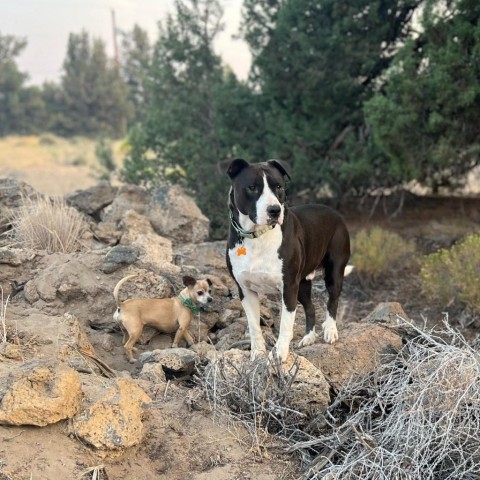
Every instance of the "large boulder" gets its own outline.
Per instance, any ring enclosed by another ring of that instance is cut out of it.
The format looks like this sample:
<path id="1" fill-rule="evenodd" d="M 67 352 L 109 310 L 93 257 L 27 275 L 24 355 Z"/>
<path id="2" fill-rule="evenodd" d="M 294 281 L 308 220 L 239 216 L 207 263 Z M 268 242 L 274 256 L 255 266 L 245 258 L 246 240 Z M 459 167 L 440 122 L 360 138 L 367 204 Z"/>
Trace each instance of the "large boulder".
<path id="1" fill-rule="evenodd" d="M 43 426 L 57 422 L 61 420 L 73 417 L 78 411 L 81 401 L 81 385 L 78 373 L 63 363 L 53 360 L 35 360 L 13 368 L 8 374 L 0 373 L 0 424 L 13 425 L 30 425 Z"/>
<path id="2" fill-rule="evenodd" d="M 359 323 L 350 325 L 340 332 L 339 340 L 333 344 L 318 343 L 298 349 L 297 353 L 308 359 L 311 363 L 321 370 L 333 387 L 337 389 L 351 380 L 367 375 L 375 371 L 380 364 L 387 361 L 402 348 L 402 338 L 390 329 L 374 324 Z"/>
<path id="3" fill-rule="evenodd" d="M 134 248 L 139 252 L 138 259 L 139 265 L 155 272 L 167 272 L 173 274 L 179 274 L 180 268 L 172 264 L 173 258 L 172 241 L 156 234 L 147 218 L 133 210 L 129 210 L 124 215 L 120 224 L 121 227 L 124 232 L 120 242 L 123 245 L 129 245 Z"/>
<path id="4" fill-rule="evenodd" d="M 188 267 L 192 266 L 202 271 L 206 270 L 211 271 L 212 269 L 219 270 L 226 270 L 226 241 L 214 241 L 216 242 L 189 243 L 178 246 L 175 251 L 176 259 L 176 263 L 182 266 Z"/>
<path id="5" fill-rule="evenodd" d="M 83 376 L 83 388 L 85 393 L 84 402 L 81 412 L 73 418 L 70 427 L 72 433 L 81 440 L 100 450 L 121 450 L 139 444 L 143 437 L 143 429 L 142 418 L 144 410 L 151 400 L 147 394 L 130 378 L 106 381 L 95 376 Z"/>
<path id="6" fill-rule="evenodd" d="M 153 191 L 146 210 L 146 214 L 156 232 L 160 235 L 169 237 L 176 243 L 199 243 L 204 241 L 208 238 L 209 232 L 209 221 L 202 213 L 192 198 L 186 194 L 180 186 L 176 185 L 163 185 Z"/>
<path id="7" fill-rule="evenodd" d="M 116 224 L 121 221 L 125 212 L 129 210 L 133 210 L 141 214 L 145 213 L 145 209 L 148 202 L 149 194 L 145 188 L 140 186 L 127 184 L 120 187 L 114 200 L 109 207 L 102 214 L 102 221 L 106 223 L 111 223 Z"/>

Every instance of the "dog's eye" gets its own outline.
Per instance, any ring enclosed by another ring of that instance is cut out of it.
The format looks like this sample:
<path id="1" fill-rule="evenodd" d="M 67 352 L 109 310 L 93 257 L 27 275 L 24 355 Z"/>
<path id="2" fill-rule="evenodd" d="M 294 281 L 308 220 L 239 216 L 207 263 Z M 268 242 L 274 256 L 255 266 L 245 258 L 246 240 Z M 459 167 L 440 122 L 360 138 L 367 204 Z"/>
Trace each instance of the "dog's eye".
<path id="1" fill-rule="evenodd" d="M 203 295 L 204 292 L 202 291 L 197 291 L 197 295 L 199 296 Z"/>
<path id="2" fill-rule="evenodd" d="M 282 191 L 283 190 L 283 186 L 281 185 L 277 185 L 276 189 L 278 190 L 276 191 Z"/>
<path id="3" fill-rule="evenodd" d="M 256 185 L 251 185 L 247 187 L 249 191 L 253 192 L 257 190 L 257 189 Z"/>

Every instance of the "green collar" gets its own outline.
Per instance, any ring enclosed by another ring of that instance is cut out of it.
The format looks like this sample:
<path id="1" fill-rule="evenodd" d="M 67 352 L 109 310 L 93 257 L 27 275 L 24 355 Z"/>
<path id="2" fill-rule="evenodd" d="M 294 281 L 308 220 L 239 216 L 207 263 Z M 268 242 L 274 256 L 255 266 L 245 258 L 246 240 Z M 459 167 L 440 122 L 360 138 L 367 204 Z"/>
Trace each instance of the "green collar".
<path id="1" fill-rule="evenodd" d="M 260 227 L 256 230 L 248 231 L 244 230 L 234 219 L 232 210 L 230 207 L 230 218 L 231 224 L 234 229 L 240 237 L 247 238 L 255 239 L 274 228 L 274 226 L 270 225 L 265 225 Z"/>
<path id="2" fill-rule="evenodd" d="M 180 294 L 179 293 L 178 297 L 184 306 L 191 310 L 193 314 L 194 313 L 200 313 L 201 309 L 201 307 L 197 305 L 196 306 L 190 298 L 185 298 Z"/>

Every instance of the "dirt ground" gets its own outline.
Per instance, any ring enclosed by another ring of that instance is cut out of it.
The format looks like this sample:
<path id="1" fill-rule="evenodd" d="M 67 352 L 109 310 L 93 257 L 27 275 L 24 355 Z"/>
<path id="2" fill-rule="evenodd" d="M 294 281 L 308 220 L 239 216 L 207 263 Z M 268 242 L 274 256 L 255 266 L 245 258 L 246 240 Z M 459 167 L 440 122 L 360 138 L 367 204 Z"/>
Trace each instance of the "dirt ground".
<path id="1" fill-rule="evenodd" d="M 299 467 L 295 460 L 283 453 L 281 447 L 264 438 L 266 449 L 258 450 L 242 427 L 227 423 L 225 419 L 213 418 L 210 409 L 186 382 L 170 382 L 167 389 L 162 385 L 154 392 L 154 400 L 145 417 L 147 435 L 139 446 L 130 449 L 120 456 L 103 457 L 65 434 L 68 426 L 63 422 L 46 427 L 0 427 L 0 480 L 40 480 L 92 478 L 116 480 L 125 478 L 143 480 L 162 478 L 173 480 L 278 480 L 299 478 Z M 448 247 L 468 233 L 480 230 L 480 198 L 446 197 L 442 198 L 416 197 L 406 195 L 401 212 L 395 214 L 401 198 L 393 196 L 374 202 L 342 202 L 339 207 L 352 234 L 365 227 L 379 225 L 415 241 L 420 254 L 429 253 L 441 247 Z M 456 307 L 445 308 L 434 298 L 426 298 L 419 292 L 418 265 L 413 264 L 391 272 L 375 285 L 366 287 L 355 273 L 346 279 L 340 307 L 339 331 L 349 323 L 361 321 L 380 301 L 398 301 L 413 320 L 431 325 L 441 323 L 446 310 L 452 322 L 460 326 L 469 339 L 479 334 L 479 319 Z M 6 153 L 0 149 L 1 176 L 9 174 L 28 182 L 42 193 L 59 195 L 95 184 L 90 159 L 82 166 L 69 154 L 69 161 L 54 155 L 42 163 L 6 162 Z M 106 363 L 117 370 L 135 373 L 138 367 L 130 365 L 125 359 L 120 332 L 107 333 L 87 330 L 96 351 Z M 35 338 L 37 322 L 28 323 L 25 319 L 35 314 L 27 309 L 25 304 L 17 305 L 13 301 L 9 311 L 11 321 L 21 329 L 26 338 Z M 317 308 L 317 324 L 321 323 L 324 312 L 323 282 L 318 278 L 314 285 L 315 304 Z M 167 347 L 171 338 L 158 334 L 148 347 L 140 345 L 139 350 Z M 55 335 L 55 326 L 61 319 L 53 313 L 43 319 L 44 329 Z M 300 308 L 294 337 L 297 341 L 302 336 L 304 317 Z M 32 357 L 41 350 L 32 339 Z M 111 340 L 109 349 L 103 348 L 106 336 Z M 55 344 L 43 346 L 45 352 Z M 94 477 L 94 467 L 98 467 L 98 476 Z"/>

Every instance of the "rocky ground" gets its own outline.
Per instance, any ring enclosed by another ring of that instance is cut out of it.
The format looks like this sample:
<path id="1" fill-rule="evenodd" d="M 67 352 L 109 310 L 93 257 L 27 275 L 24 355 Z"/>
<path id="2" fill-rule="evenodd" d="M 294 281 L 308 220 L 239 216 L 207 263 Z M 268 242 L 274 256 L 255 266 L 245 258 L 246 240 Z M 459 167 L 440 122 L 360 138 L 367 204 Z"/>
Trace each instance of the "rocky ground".
<path id="1" fill-rule="evenodd" d="M 229 349 L 232 344 L 246 338 L 247 322 L 224 262 L 224 242 L 208 242 L 208 219 L 179 187 L 162 187 L 151 193 L 140 187 L 99 185 L 67 196 L 68 203 L 84 215 L 85 227 L 77 253 L 48 253 L 16 246 L 9 236 L 9 211 L 18 209 L 25 197 L 35 198 L 37 192 L 22 182 L 5 179 L 0 180 L 0 229 L 3 233 L 0 251 L 0 284 L 3 289 L 3 306 L 8 296 L 0 355 L 0 479 L 106 478 L 153 479 L 279 479 L 298 478 L 301 474 L 300 462 L 272 437 L 261 450 L 242 425 L 214 415 L 195 376 L 201 375 L 198 370 L 226 358 L 237 364 L 247 361 L 244 352 Z M 416 287 L 393 281 L 375 293 L 365 290 L 354 276 L 346 280 L 339 342 L 333 345 L 318 344 L 300 349 L 294 348 L 304 333 L 304 313 L 299 310 L 290 362 L 300 365 L 292 389 L 292 403 L 307 415 L 315 415 L 324 410 L 342 384 L 354 376 L 372 372 L 386 356 L 402 347 L 402 333 L 396 327 L 397 318 L 406 316 L 399 304 L 377 304 L 396 300 Z M 139 345 L 139 361 L 132 366 L 125 357 L 122 344 L 123 335 L 112 317 L 115 307 L 112 290 L 120 279 L 135 272 L 139 276 L 124 286 L 121 297 L 168 297 L 181 291 L 181 275 L 189 274 L 213 280 L 215 302 L 193 320 L 191 328 L 197 343 L 191 348 L 170 349 L 172 337 L 146 328 Z M 279 307 L 273 296 L 262 301 L 262 322 L 267 343 L 273 344 L 278 328 Z M 316 304 L 323 307 L 323 282 L 315 282 Z M 364 225 L 354 214 L 346 217 L 352 230 Z M 426 304 L 416 293 L 410 307 Z M 323 308 L 317 308 L 317 323 L 322 322 Z M 437 235 L 436 241 L 452 241 Z M 440 310 L 428 310 L 435 318 Z"/>

